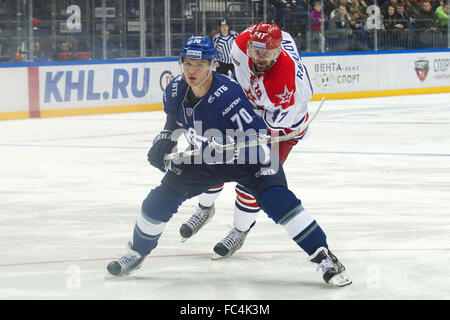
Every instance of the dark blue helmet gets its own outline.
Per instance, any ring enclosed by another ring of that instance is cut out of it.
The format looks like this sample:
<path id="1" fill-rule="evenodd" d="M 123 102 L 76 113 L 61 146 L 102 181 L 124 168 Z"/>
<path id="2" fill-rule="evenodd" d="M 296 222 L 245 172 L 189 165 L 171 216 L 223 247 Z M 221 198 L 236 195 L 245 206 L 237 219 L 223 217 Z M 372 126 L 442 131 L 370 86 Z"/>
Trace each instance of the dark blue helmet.
<path id="1" fill-rule="evenodd" d="M 209 36 L 191 36 L 185 42 L 181 49 L 181 61 L 185 58 L 192 59 L 201 60 L 205 60 L 203 59 L 210 60 L 215 58 L 216 52 L 213 42 Z"/>

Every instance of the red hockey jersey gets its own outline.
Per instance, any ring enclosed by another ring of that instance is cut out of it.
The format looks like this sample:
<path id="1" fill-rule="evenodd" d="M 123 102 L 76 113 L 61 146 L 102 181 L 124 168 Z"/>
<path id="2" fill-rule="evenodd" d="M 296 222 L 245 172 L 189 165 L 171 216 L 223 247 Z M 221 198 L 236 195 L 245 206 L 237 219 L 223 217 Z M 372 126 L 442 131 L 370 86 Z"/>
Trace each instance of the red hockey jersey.
<path id="1" fill-rule="evenodd" d="M 264 120 L 271 131 L 282 131 L 287 133 L 296 128 L 307 118 L 308 103 L 311 99 L 312 95 L 312 88 L 306 68 L 301 59 L 294 41 L 288 33 L 282 31 L 282 47 L 280 55 L 275 64 L 271 66 L 269 70 L 259 75 L 252 71 L 253 60 L 247 55 L 247 46 L 252 28 L 250 27 L 244 31 L 236 38 L 231 51 L 232 59 L 235 69 L 235 75 L 236 79 L 243 89 L 255 110 Z"/>

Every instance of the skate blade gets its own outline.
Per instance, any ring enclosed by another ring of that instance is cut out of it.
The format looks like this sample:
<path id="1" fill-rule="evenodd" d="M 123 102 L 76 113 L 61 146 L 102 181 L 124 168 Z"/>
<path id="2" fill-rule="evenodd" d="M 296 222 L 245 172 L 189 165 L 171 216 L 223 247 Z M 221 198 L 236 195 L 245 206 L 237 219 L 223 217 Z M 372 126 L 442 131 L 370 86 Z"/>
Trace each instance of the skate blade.
<path id="1" fill-rule="evenodd" d="M 341 273 L 336 275 L 331 278 L 328 283 L 338 287 L 343 287 L 352 284 L 352 282 L 346 274 L 347 273 L 343 272 Z"/>
<path id="2" fill-rule="evenodd" d="M 104 275 L 104 279 L 107 280 L 122 280 L 128 278 L 128 276 L 134 272 L 136 270 L 133 270 L 127 273 L 124 273 L 120 275 L 113 275 L 108 272 Z"/>
<path id="3" fill-rule="evenodd" d="M 108 270 L 104 276 L 104 279 L 108 280 L 115 279 L 121 279 L 128 278 L 126 277 L 138 270 L 141 269 L 141 266 L 138 267 L 128 272 L 123 273 L 118 275 L 114 275 L 110 273 L 109 274 Z"/>
<path id="4" fill-rule="evenodd" d="M 228 255 L 224 256 L 219 255 L 216 253 L 214 253 L 211 257 L 212 260 L 219 260 L 224 259 L 228 257 Z"/>
<path id="5" fill-rule="evenodd" d="M 182 243 L 186 242 L 189 238 L 183 238 L 182 236 L 181 241 Z"/>
<path id="6" fill-rule="evenodd" d="M 119 279 L 123 277 L 123 276 L 124 275 L 118 276 L 113 275 L 108 272 L 104 275 L 104 279 L 107 280 L 115 279 Z"/>

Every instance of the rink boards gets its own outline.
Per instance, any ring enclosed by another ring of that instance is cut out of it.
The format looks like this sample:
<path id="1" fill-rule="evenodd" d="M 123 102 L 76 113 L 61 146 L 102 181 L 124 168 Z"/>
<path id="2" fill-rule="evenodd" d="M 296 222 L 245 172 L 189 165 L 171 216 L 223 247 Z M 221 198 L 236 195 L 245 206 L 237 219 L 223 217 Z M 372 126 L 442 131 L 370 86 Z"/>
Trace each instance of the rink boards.
<path id="1" fill-rule="evenodd" d="M 173 76 L 180 74 L 180 69 L 177 58 L 150 58 L 115 60 L 4 64 L 0 66 L 0 120 L 63 116 L 162 110 L 162 95 L 165 87 Z M 328 99 L 343 99 L 403 95 L 450 92 L 450 48 L 440 50 L 416 51 L 310 54 L 303 54 L 303 62 L 307 67 L 309 76 L 314 92 L 313 100 L 318 100 L 324 97 Z"/>

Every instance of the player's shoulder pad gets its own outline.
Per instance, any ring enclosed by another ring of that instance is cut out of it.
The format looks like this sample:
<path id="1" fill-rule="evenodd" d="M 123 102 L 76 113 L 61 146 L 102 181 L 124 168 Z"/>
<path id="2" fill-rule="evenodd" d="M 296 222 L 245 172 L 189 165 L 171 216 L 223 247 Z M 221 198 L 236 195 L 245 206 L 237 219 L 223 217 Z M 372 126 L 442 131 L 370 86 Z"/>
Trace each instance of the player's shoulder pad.
<path id="1" fill-rule="evenodd" d="M 282 49 L 276 64 L 271 68 L 269 70 L 268 74 L 264 78 L 265 89 L 270 99 L 276 106 L 280 106 L 285 109 L 294 104 L 294 95 L 296 88 L 296 64 L 286 52 Z M 283 77 L 279 77 L 278 74 L 283 74 Z"/>
<path id="2" fill-rule="evenodd" d="M 238 46 L 240 50 L 244 52 L 244 54 L 247 50 L 247 45 L 250 38 L 250 31 L 251 27 L 249 28 L 239 34 L 234 41 L 234 44 Z"/>
<path id="3" fill-rule="evenodd" d="M 186 82 L 183 80 L 181 75 L 180 75 L 173 78 L 166 87 L 164 91 L 163 96 L 164 109 L 167 110 L 177 106 L 176 100 L 179 95 L 181 89 L 186 86 Z"/>
<path id="4" fill-rule="evenodd" d="M 282 33 L 283 35 L 281 47 L 288 53 L 293 60 L 297 63 L 301 62 L 301 57 L 295 42 L 289 33 L 288 33 L 284 31 Z"/>
<path id="5" fill-rule="evenodd" d="M 179 90 L 180 83 L 182 82 L 182 76 L 180 75 L 171 79 L 171 80 L 166 87 L 164 91 L 164 101 L 171 99 L 169 98 L 173 98 L 177 97 Z"/>

